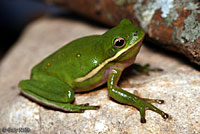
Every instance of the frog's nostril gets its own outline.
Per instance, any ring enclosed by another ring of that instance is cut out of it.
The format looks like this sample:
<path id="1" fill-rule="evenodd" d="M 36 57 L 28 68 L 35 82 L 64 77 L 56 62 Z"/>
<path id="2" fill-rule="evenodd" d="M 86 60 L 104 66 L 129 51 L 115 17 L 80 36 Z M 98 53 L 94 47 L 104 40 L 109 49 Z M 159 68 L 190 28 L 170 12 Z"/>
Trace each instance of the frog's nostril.
<path id="1" fill-rule="evenodd" d="M 133 32 L 133 36 L 137 36 L 138 31 L 134 31 L 136 32 Z"/>

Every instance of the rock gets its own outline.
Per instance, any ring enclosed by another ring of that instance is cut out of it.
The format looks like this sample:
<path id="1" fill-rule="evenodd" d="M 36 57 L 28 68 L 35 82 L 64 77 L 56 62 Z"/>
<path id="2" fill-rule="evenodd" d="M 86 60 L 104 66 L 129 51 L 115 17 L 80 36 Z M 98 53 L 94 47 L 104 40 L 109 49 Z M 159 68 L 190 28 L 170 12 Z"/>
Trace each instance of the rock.
<path id="1" fill-rule="evenodd" d="M 171 119 L 167 120 L 163 120 L 159 115 L 149 110 L 146 114 L 147 124 L 141 124 L 139 113 L 135 108 L 117 103 L 110 99 L 107 92 L 106 87 L 101 87 L 97 90 L 88 93 L 80 94 L 76 94 L 76 104 L 88 103 L 102 106 L 99 110 L 86 111 L 83 113 L 66 113 L 50 109 L 42 106 L 28 99 L 20 94 L 20 90 L 17 86 L 20 80 L 29 78 L 31 68 L 48 55 L 68 42 L 79 37 L 92 34 L 102 34 L 106 29 L 90 25 L 82 22 L 69 19 L 53 18 L 42 18 L 29 25 L 24 32 L 22 36 L 2 61 L 0 65 L 0 104 L 0 126 L 2 133 L 17 132 L 23 131 L 33 133 L 68 133 L 72 134 L 78 133 L 82 134 L 95 133 L 100 133 L 133 134 L 137 133 L 154 134 L 158 133 L 175 134 L 179 133 L 186 134 L 200 134 L 200 72 L 196 70 L 190 65 L 187 64 L 179 58 L 171 56 L 167 53 L 160 52 L 159 50 L 150 48 L 143 46 L 141 51 L 138 56 L 136 62 L 140 64 L 144 64 L 149 63 L 153 67 L 158 67 L 165 70 L 162 72 L 151 72 L 149 76 L 134 73 L 131 67 L 125 71 L 120 81 L 119 85 L 130 92 L 137 90 L 141 97 L 164 99 L 166 103 L 162 105 L 154 104 L 159 108 L 170 114 Z"/>
<path id="2" fill-rule="evenodd" d="M 95 0 L 97 1 L 89 0 L 74 0 L 72 1 L 56 0 L 51 3 L 71 11 L 75 12 L 91 19 L 93 19 L 105 24 L 114 26 L 118 24 L 122 18 L 127 18 L 131 20 L 135 24 L 140 26 L 148 35 L 148 41 L 150 40 L 155 44 L 166 49 L 182 54 L 186 57 L 192 62 L 196 64 L 200 65 L 200 11 L 199 13 L 200 4 L 199 0 L 147 0 Z M 43 0 L 49 3 L 49 0 Z"/>

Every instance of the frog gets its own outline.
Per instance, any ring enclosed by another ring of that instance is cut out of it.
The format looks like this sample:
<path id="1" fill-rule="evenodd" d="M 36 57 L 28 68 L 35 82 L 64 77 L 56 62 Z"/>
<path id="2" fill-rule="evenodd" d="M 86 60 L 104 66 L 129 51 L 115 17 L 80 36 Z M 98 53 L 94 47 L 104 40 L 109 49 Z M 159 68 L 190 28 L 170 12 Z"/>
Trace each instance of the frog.
<path id="1" fill-rule="evenodd" d="M 146 110 L 151 110 L 161 115 L 166 120 L 169 116 L 169 115 L 156 107 L 152 103 L 162 104 L 164 100 L 143 98 L 136 94 L 129 92 L 118 86 L 118 82 L 123 71 L 126 68 L 133 64 L 142 45 L 142 42 L 145 36 L 145 32 L 139 27 L 134 25 L 130 20 L 125 18 L 121 20 L 119 24 L 101 35 L 92 35 L 79 38 L 72 41 L 62 47 L 33 67 L 31 71 L 30 79 L 20 81 L 18 85 L 22 94 L 29 98 L 34 100 L 40 104 L 58 110 L 66 112 L 83 112 L 86 110 L 96 110 L 100 108 L 100 105 L 79 104 L 74 104 L 75 97 L 75 93 L 88 92 L 95 89 L 100 86 L 107 83 L 108 95 L 117 102 L 136 108 L 140 114 L 140 122 L 145 124 L 146 120 L 145 115 Z"/>

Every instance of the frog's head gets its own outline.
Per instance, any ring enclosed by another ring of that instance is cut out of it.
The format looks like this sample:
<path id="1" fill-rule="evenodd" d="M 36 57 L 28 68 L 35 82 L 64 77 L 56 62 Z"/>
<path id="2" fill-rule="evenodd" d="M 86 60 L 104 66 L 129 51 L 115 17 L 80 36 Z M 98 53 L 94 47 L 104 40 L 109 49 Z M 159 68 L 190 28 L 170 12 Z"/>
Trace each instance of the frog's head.
<path id="1" fill-rule="evenodd" d="M 138 27 L 134 26 L 128 19 L 123 19 L 118 26 L 115 27 L 111 29 L 105 33 L 101 36 L 100 40 L 98 40 L 97 45 L 101 44 L 100 46 L 103 52 L 103 53 L 107 53 L 103 56 L 106 56 L 103 62 L 85 76 L 76 79 L 76 82 L 81 82 L 93 76 L 104 67 L 108 63 L 113 62 L 117 63 L 121 63 L 123 62 L 122 66 L 117 66 L 123 68 L 133 63 L 136 56 L 140 49 L 141 43 L 143 39 L 145 34 L 143 30 L 142 30 Z"/>
<path id="2" fill-rule="evenodd" d="M 131 21 L 127 19 L 123 19 L 118 26 L 115 27 L 104 34 L 104 39 L 108 40 L 106 42 L 108 43 L 105 48 L 107 49 L 108 55 L 109 55 L 115 59 L 113 60 L 122 61 L 132 58 L 132 57 L 135 58 L 140 49 L 142 40 L 143 40 L 145 34 L 143 30 L 138 27 L 134 26 L 131 22 Z"/>

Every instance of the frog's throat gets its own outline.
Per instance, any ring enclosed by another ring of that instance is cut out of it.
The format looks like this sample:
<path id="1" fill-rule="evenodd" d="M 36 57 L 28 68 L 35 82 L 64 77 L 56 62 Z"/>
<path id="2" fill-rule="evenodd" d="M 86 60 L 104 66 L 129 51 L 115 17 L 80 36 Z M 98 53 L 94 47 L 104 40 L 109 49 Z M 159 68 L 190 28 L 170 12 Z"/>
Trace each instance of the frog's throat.
<path id="1" fill-rule="evenodd" d="M 112 57 L 108 59 L 103 62 L 98 66 L 91 71 L 89 73 L 82 77 L 77 78 L 75 81 L 76 82 L 82 82 L 92 77 L 97 73 L 106 65 L 110 62 L 114 60 L 120 56 L 122 54 L 131 48 L 135 46 L 137 46 L 137 44 L 139 45 L 142 41 L 144 37 L 144 35 L 142 38 L 138 40 L 128 47 L 122 50 L 117 53 Z"/>

